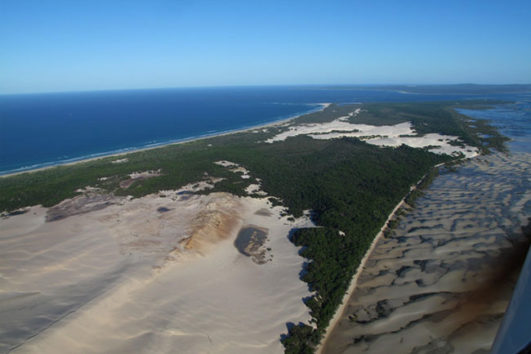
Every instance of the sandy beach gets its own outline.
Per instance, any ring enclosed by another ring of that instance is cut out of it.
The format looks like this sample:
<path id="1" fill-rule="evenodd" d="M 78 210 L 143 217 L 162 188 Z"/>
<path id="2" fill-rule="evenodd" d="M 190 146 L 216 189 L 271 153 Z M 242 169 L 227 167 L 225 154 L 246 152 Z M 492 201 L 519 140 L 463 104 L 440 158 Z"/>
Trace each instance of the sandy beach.
<path id="1" fill-rule="evenodd" d="M 525 248 L 518 240 L 520 227 L 528 223 L 531 201 L 530 182 L 527 172 L 531 166 L 530 154 L 514 154 L 510 156 L 497 154 L 469 161 L 456 172 L 441 175 L 402 220 L 392 236 L 379 238 L 357 280 L 356 285 L 321 349 L 323 353 L 379 353 L 393 348 L 394 353 L 421 353 L 439 351 L 447 353 L 476 353 L 489 351 L 512 293 L 519 269 L 515 263 L 520 259 L 520 250 Z"/>

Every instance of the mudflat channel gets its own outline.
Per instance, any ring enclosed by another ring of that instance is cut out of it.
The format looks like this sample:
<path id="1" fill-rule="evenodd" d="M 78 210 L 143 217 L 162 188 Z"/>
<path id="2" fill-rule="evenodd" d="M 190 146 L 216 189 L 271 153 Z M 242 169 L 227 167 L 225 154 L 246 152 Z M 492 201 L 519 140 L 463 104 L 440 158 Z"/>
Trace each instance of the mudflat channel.
<path id="1" fill-rule="evenodd" d="M 417 199 L 414 208 L 406 208 L 396 229 L 387 238 L 381 238 L 368 260 L 337 324 L 331 331 L 321 350 L 325 353 L 381 353 L 393 348 L 393 353 L 488 353 L 511 297 L 527 247 L 521 236 L 521 227 L 529 223 L 531 212 L 531 154 L 516 153 L 509 155 L 495 154 L 467 161 L 455 171 L 443 171 L 421 198 Z"/>

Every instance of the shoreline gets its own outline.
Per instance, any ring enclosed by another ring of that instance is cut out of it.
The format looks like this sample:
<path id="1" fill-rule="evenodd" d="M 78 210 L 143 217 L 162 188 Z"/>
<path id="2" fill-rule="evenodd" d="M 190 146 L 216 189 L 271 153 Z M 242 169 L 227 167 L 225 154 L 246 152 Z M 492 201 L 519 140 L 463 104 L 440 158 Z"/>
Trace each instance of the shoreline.
<path id="1" fill-rule="evenodd" d="M 359 277 L 367 262 L 383 235 L 390 221 L 395 215 L 397 211 L 401 209 L 404 204 L 407 197 L 414 190 L 416 190 L 418 185 L 426 178 L 427 174 L 420 179 L 400 201 L 391 212 L 380 230 L 375 236 L 370 246 L 365 253 L 353 276 L 347 289 L 343 296 L 341 304 L 340 304 L 329 323 L 319 344 L 316 348 L 316 354 L 322 354 L 331 333 L 336 327 L 346 308 L 350 296 L 356 288 Z M 445 164 L 443 163 L 433 166 L 433 169 L 438 168 Z"/>
<path id="2" fill-rule="evenodd" d="M 97 160 L 110 157 L 122 156 L 138 152 L 151 150 L 164 147 L 192 142 L 211 138 L 250 131 L 256 129 L 265 128 L 283 124 L 296 119 L 304 115 L 322 111 L 333 103 L 323 102 L 325 103 L 314 103 L 322 107 L 302 113 L 297 113 L 294 115 L 287 118 L 274 121 L 268 123 L 264 123 L 248 127 L 238 128 L 210 134 L 206 134 L 194 137 L 180 139 L 173 141 L 160 143 L 153 146 L 145 145 L 147 146 L 136 148 L 124 148 L 131 150 L 112 152 L 104 152 L 97 156 L 89 157 L 81 157 L 72 161 L 65 160 L 46 166 L 31 168 L 19 171 L 8 172 L 4 174 L 0 172 L 0 178 L 9 177 L 26 173 L 30 173 L 37 172 L 61 166 L 68 166 Z"/>
<path id="3" fill-rule="evenodd" d="M 425 191 L 412 209 L 407 208 L 390 238 L 379 238 L 379 244 L 370 252 L 366 267 L 362 269 L 356 286 L 347 301 L 337 322 L 331 323 L 316 349 L 316 353 L 351 352 L 382 352 L 384 348 L 394 348 L 396 352 L 428 351 L 438 348 L 459 348 L 468 353 L 482 350 L 488 353 L 506 311 L 521 264 L 518 239 L 522 236 L 522 226 L 528 223 L 529 208 L 525 207 L 530 197 L 527 180 L 523 177 L 531 162 L 529 153 L 516 152 L 509 155 L 499 152 L 474 159 L 469 159 L 454 172 L 450 170 L 441 173 Z M 500 203 L 500 209 L 492 210 L 488 206 L 493 203 Z M 386 304 L 383 313 L 376 308 L 382 301 Z M 435 316 L 443 312 L 447 314 L 441 318 Z M 466 262 L 472 256 L 474 263 Z"/>

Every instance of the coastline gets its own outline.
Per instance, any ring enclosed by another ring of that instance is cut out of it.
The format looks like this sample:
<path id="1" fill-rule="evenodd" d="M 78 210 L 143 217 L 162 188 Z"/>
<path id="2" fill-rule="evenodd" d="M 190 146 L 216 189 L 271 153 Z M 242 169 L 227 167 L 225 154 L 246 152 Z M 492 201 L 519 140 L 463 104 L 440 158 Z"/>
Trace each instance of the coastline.
<path id="1" fill-rule="evenodd" d="M 91 242 L 95 241 L 93 236 L 94 232 L 109 230 L 111 226 L 120 232 L 112 234 L 115 236 L 120 237 L 124 236 L 123 242 L 119 243 L 123 247 L 130 252 L 132 250 L 136 252 L 141 250 L 148 251 L 159 247 L 156 245 L 160 245 L 159 235 L 162 235 L 163 241 L 167 241 L 171 246 L 175 245 L 174 239 L 172 239 L 176 234 L 174 231 L 166 233 L 161 233 L 150 227 L 158 227 L 167 225 L 166 219 L 176 222 L 182 218 L 181 211 L 183 211 L 177 207 L 182 207 L 181 202 L 189 203 L 193 201 L 188 193 L 181 194 L 174 188 L 181 188 L 181 186 L 185 185 L 182 190 L 190 189 L 194 190 L 200 186 L 208 182 L 217 183 L 218 178 L 213 177 L 214 176 L 222 176 L 217 173 L 219 170 L 213 170 L 217 174 L 212 174 L 212 177 L 205 177 L 204 179 L 199 178 L 199 179 L 187 178 L 181 178 L 183 184 L 179 179 L 178 183 L 173 183 L 172 188 L 163 188 L 159 185 L 154 186 L 153 190 L 148 190 L 152 194 L 144 193 L 131 199 L 127 199 L 127 203 L 131 202 L 134 203 L 139 203 L 139 201 L 146 201 L 146 197 L 152 196 L 156 201 L 156 203 L 147 203 L 147 205 L 136 205 L 140 208 L 134 210 L 129 208 L 130 205 L 122 208 L 118 204 L 116 207 L 119 211 L 117 214 L 112 216 L 106 212 L 106 214 L 98 214 L 96 209 L 95 211 L 95 221 L 106 223 L 111 222 L 112 224 L 108 224 L 101 228 L 92 225 L 91 223 L 89 232 L 87 234 L 90 238 Z M 253 176 L 253 172 L 257 166 L 251 162 L 258 157 L 267 156 L 267 154 L 264 154 L 264 149 L 256 148 L 252 147 L 258 145 L 262 147 L 266 146 L 265 151 L 267 153 L 267 145 L 261 144 L 255 144 L 256 141 L 263 141 L 272 134 L 262 134 L 260 128 L 248 127 L 242 128 L 232 132 L 222 132 L 212 135 L 225 135 L 238 133 L 240 131 L 251 131 L 240 135 L 233 135 L 227 142 L 225 138 L 207 140 L 193 144 L 173 147 L 165 150 L 155 150 L 145 153 L 147 155 L 151 155 L 156 156 L 161 155 L 162 152 L 167 153 L 166 160 L 157 161 L 157 164 L 148 166 L 151 167 L 145 169 L 141 168 L 137 169 L 135 166 L 135 171 L 144 171 L 148 174 L 160 167 L 171 166 L 177 164 L 180 160 L 179 154 L 172 154 L 181 150 L 181 148 L 195 152 L 196 149 L 201 150 L 198 156 L 204 151 L 207 151 L 206 154 L 211 154 L 211 156 L 201 156 L 215 165 L 219 165 L 225 167 L 227 167 L 229 172 L 236 173 L 233 175 L 229 173 L 225 175 L 231 184 L 243 186 L 241 189 L 241 193 L 245 196 L 249 195 L 253 202 L 257 196 L 262 196 L 262 194 L 257 193 L 255 188 L 259 188 L 261 180 L 259 179 L 260 173 Z M 337 344 L 336 337 L 336 333 L 343 331 L 345 323 L 349 323 L 349 318 L 345 319 L 343 316 L 350 314 L 351 306 L 351 302 L 354 297 L 355 299 L 359 290 L 363 288 L 366 281 L 365 272 L 369 272 L 373 269 L 372 262 L 372 258 L 383 253 L 385 257 L 386 249 L 379 245 L 389 243 L 395 236 L 387 238 L 381 236 L 388 232 L 386 229 L 390 223 L 394 223 L 393 217 L 398 214 L 402 213 L 397 211 L 405 205 L 407 207 L 408 196 L 410 196 L 411 191 L 420 190 L 427 180 L 425 176 L 420 177 L 418 173 L 406 175 L 409 177 L 405 183 L 400 184 L 401 189 L 391 189 L 383 190 L 380 194 L 386 197 L 392 197 L 398 204 L 394 206 L 389 204 L 387 208 L 394 207 L 383 224 L 374 223 L 371 227 L 374 231 L 378 229 L 377 234 L 366 234 L 365 237 L 366 252 L 363 254 L 355 256 L 358 263 L 357 268 L 350 278 L 347 276 L 342 278 L 342 283 L 347 285 L 348 289 L 345 289 L 344 294 L 342 297 L 343 302 L 334 301 L 334 306 L 336 310 L 330 320 L 328 325 L 324 328 L 322 334 L 323 339 L 321 342 L 324 344 L 318 343 L 315 348 L 318 352 L 329 351 Z M 13 181 L 14 183 L 23 182 L 27 180 L 35 179 L 32 177 L 42 176 L 50 179 L 56 173 L 59 175 L 64 175 L 68 178 L 74 178 L 77 176 L 82 176 L 83 172 L 93 166 L 100 167 L 104 169 L 111 167 L 110 170 L 114 169 L 111 163 L 120 158 L 111 157 L 107 160 L 95 163 L 88 163 L 84 165 L 80 165 L 73 168 L 66 168 L 52 170 L 41 174 L 33 175 L 25 175 L 9 180 L 4 180 L 8 185 Z M 369 153 L 374 153 L 376 157 L 387 158 L 387 154 L 392 154 L 392 156 L 404 156 L 397 153 L 401 152 L 405 154 L 410 152 L 409 151 L 395 150 L 383 151 L 369 147 L 365 144 L 361 144 L 362 148 L 357 155 L 353 154 L 352 159 L 345 160 L 350 162 L 344 165 L 356 166 L 357 161 L 364 158 L 360 152 L 367 152 L 367 161 L 374 161 L 375 159 L 370 159 Z M 241 226 L 249 224 L 254 227 L 256 225 L 261 227 L 265 226 L 268 228 L 272 228 L 267 225 L 260 224 L 255 221 L 256 215 L 265 216 L 264 210 L 267 210 L 264 205 L 257 206 L 252 208 L 244 207 L 238 203 L 237 204 L 243 207 L 242 212 L 250 217 L 249 219 L 245 218 L 246 221 L 241 222 Z M 269 130 L 274 133 L 278 130 L 283 130 L 295 128 L 299 124 L 304 124 L 302 121 L 305 117 L 295 121 L 291 120 L 301 116 L 296 116 L 269 123 L 261 124 L 258 126 L 278 126 Z M 425 159 L 414 160 L 409 168 L 410 172 L 422 163 L 423 169 L 425 171 L 430 171 L 437 166 L 442 165 L 437 163 L 445 159 L 430 157 L 430 158 L 426 157 Z M 203 171 L 207 170 L 209 172 L 211 171 L 208 166 L 212 166 L 210 164 L 206 165 L 201 164 L 199 165 L 190 164 L 191 159 L 183 158 L 184 163 L 182 163 L 175 168 L 176 171 L 186 171 L 188 168 L 190 172 L 195 170 L 199 171 L 198 176 L 204 176 L 205 175 Z M 201 193 L 196 197 L 201 201 L 205 201 L 205 203 L 198 203 L 201 205 L 196 205 L 197 209 L 201 209 L 200 212 L 206 211 L 206 215 L 210 215 L 210 212 L 216 212 L 223 211 L 226 203 L 220 201 L 219 203 L 214 200 L 210 200 L 215 204 L 209 203 L 210 207 L 206 208 L 207 209 L 200 207 L 205 205 L 206 201 L 200 198 L 205 194 Z M 122 169 L 127 173 L 131 172 L 131 165 L 137 161 L 136 157 L 143 157 L 144 153 L 139 153 L 136 155 L 126 155 L 129 153 L 133 154 L 135 151 L 123 151 L 113 155 L 127 156 L 131 162 L 126 163 Z M 318 171 L 321 172 L 327 169 L 335 168 L 339 164 L 329 164 L 317 170 L 318 166 L 314 167 L 315 164 L 307 164 L 309 167 L 307 172 L 303 173 L 298 173 L 303 176 L 305 182 L 309 177 L 313 177 L 308 172 Z M 78 234 L 78 223 L 74 220 L 83 220 L 88 213 L 82 215 L 86 215 L 82 217 L 77 215 L 72 215 L 72 219 L 68 218 L 64 222 L 73 227 L 68 230 L 62 230 L 77 234 Z M 278 168 L 275 176 L 282 184 L 286 179 L 286 175 L 289 175 L 290 169 L 294 164 L 288 163 L 285 171 L 279 168 Z M 59 191 L 54 191 L 54 189 L 67 189 L 66 182 L 59 185 L 56 183 L 55 185 L 47 186 L 44 183 L 42 188 L 46 193 L 48 189 L 51 195 L 55 195 Z M 319 181 L 321 183 L 308 183 L 309 187 L 305 189 L 301 187 L 301 191 L 310 190 L 316 185 L 326 187 L 329 183 L 334 186 L 336 186 L 338 182 L 326 180 L 326 178 Z M 14 220 L 18 218 L 22 218 L 31 217 L 33 221 L 42 221 L 42 219 L 34 220 L 33 216 L 38 216 L 32 213 L 13 213 L 13 215 L 8 215 L 9 217 L 5 220 Z M 293 144 L 295 145 L 291 151 L 295 150 L 298 151 L 310 151 L 317 144 L 310 143 L 310 140 L 306 139 L 305 141 L 308 145 L 304 145 L 302 150 L 298 144 Z M 322 155 L 316 155 L 320 159 L 317 161 L 324 161 L 329 160 L 334 161 L 336 160 L 330 158 L 335 151 L 326 150 Z M 134 333 L 128 333 L 127 338 L 133 340 L 129 343 L 134 343 L 134 339 L 144 337 L 134 336 L 139 333 L 143 336 L 145 332 L 144 328 L 137 327 L 141 330 Z M 3 199 L 9 201 L 9 198 L 17 198 L 17 194 L 23 196 L 22 192 L 14 193 L 12 193 L 8 188 Z M 206 220 L 202 217 L 196 218 L 195 217 L 190 220 L 192 224 L 204 225 Z M 285 198 L 281 199 L 288 201 L 290 197 L 289 193 L 282 194 L 282 189 L 279 194 L 274 190 L 268 191 L 272 195 L 279 195 Z M 180 231 L 177 234 L 186 238 L 189 233 L 187 232 L 187 228 L 182 225 L 176 225 L 179 230 L 185 230 L 181 233 Z M 339 107 L 333 106 L 323 113 L 319 113 L 316 115 L 329 115 L 337 109 L 339 114 Z M 329 144 L 335 145 L 339 145 L 339 147 L 343 147 L 345 145 L 352 145 L 350 141 L 335 141 Z M 345 177 L 348 179 L 354 174 L 349 170 L 345 170 L 339 183 L 343 181 Z M 229 145 L 233 143 L 240 149 L 231 149 L 235 151 L 224 151 L 225 144 Z M 280 227 L 282 222 L 278 222 L 279 218 L 275 215 L 271 218 L 272 225 L 276 225 Z M 133 211 L 135 210 L 141 214 L 143 218 L 147 218 L 148 222 L 139 222 L 144 219 L 139 219 Z M 279 328 L 281 330 L 285 329 L 285 323 L 298 323 L 293 321 L 288 320 L 281 323 Z M 49 232 L 50 227 L 59 225 L 63 221 L 58 221 L 53 224 L 46 224 L 46 228 Z M 154 264 L 152 269 L 157 272 L 163 268 L 162 265 Z M 192 318 L 200 318 L 204 319 L 209 317 L 202 314 L 194 314 Z M 392 177 L 382 181 L 376 181 L 379 183 L 386 182 L 391 184 L 394 182 Z M 261 294 L 271 294 L 271 290 L 268 285 Z M 309 308 L 305 307 L 300 309 L 299 314 L 306 314 Z M 222 187 L 220 187 L 221 192 L 225 192 L 232 193 L 231 189 Z M 39 238 L 34 242 L 38 242 L 43 239 L 42 234 L 36 233 L 34 234 Z M 226 308 L 225 304 L 218 305 L 214 304 L 213 308 L 217 309 L 220 308 Z M 127 231 L 125 233 L 123 227 L 132 227 L 134 231 L 133 232 Z M 185 140 L 180 142 L 169 142 L 163 146 L 187 142 Z M 300 305 L 304 303 L 299 300 L 307 296 L 304 295 L 296 297 Z M 144 236 L 154 237 L 154 239 L 138 239 L 139 235 L 143 237 Z M 300 280 L 300 267 L 302 267 L 302 263 L 296 272 L 297 278 Z M 106 174 L 101 174 L 107 180 L 107 176 L 112 176 L 117 175 L 116 173 Z M 211 335 L 213 334 L 208 329 L 208 335 L 209 343 L 212 343 Z M 163 336 L 174 333 L 157 332 L 155 335 L 161 334 Z M 40 192 L 41 185 L 36 185 L 33 189 Z M 33 227 L 33 224 L 24 222 L 24 227 Z M 206 139 L 209 137 L 198 137 L 194 139 L 190 139 L 190 141 L 202 139 Z M 44 267 L 39 265 L 39 269 L 52 269 L 52 266 Z M 176 279 L 172 279 L 170 284 L 180 284 Z M 229 250 L 234 251 L 233 246 L 228 244 L 227 247 L 227 251 Z M 187 323 L 182 327 L 190 331 L 189 323 Z M 8 262 L 7 264 L 11 264 L 8 269 L 17 269 L 20 267 L 12 267 L 12 263 Z M 84 324 L 83 326 L 76 325 L 77 328 L 82 327 L 92 327 L 88 324 Z M 74 252 L 63 251 L 61 250 L 61 254 L 71 254 Z M 219 194 L 215 193 L 209 193 L 206 195 L 213 197 Z M 257 326 L 254 325 L 250 328 L 263 328 L 262 324 Z M 376 209 L 380 208 L 379 203 L 375 203 L 374 208 Z M 179 338 L 187 341 L 179 331 Z M 149 146 L 148 149 L 153 149 L 162 146 Z M 278 338 L 278 330 L 272 335 L 276 338 Z M 53 254 L 49 257 L 45 257 L 48 259 L 56 259 Z M 227 215 L 234 215 L 233 211 L 227 211 Z M 21 242 L 27 242 L 27 238 L 20 238 Z M 211 293 L 211 289 L 206 289 L 203 293 Z M 217 337 L 226 340 L 227 337 L 224 335 Z M 372 175 L 369 169 L 365 169 L 369 172 L 369 177 L 372 178 Z M 279 316 L 274 315 L 275 321 L 279 320 Z M 301 261 L 305 260 L 297 253 L 296 255 L 299 257 Z M 282 247 L 279 245 L 278 249 L 286 249 L 286 246 Z M 194 335 L 195 331 L 189 332 L 191 337 Z M 476 163 L 480 163 L 482 159 L 476 159 Z M 199 184 L 195 185 L 192 183 L 200 180 Z M 250 181 L 251 185 L 244 189 L 243 189 Z M 165 222 L 160 223 L 155 220 L 165 220 Z M 122 250 L 120 254 L 130 254 Z M 239 301 L 237 309 L 241 308 L 241 303 Z M 278 259 L 279 254 L 275 254 L 275 260 Z M 203 304 L 200 302 L 198 306 L 204 308 Z M 298 322 L 301 323 L 311 323 L 312 321 Z M 241 195 L 235 199 L 241 201 Z M 179 215 L 179 218 L 171 217 L 173 215 Z M 298 176 L 294 174 L 291 179 L 297 181 L 293 178 Z M 25 251 L 28 249 L 26 244 L 21 247 L 25 247 Z M 351 263 L 350 269 L 352 269 L 355 264 Z M 369 295 L 370 300 L 373 300 L 372 294 Z M 34 203 L 32 204 L 25 204 L 28 205 L 38 205 L 38 203 Z M 114 257 L 103 257 L 111 260 Z M 243 144 L 239 144 L 241 140 L 245 140 Z M 89 194 L 87 200 L 87 201 L 91 202 Z M 59 205 L 55 203 L 51 203 L 47 205 Z M 14 254 L 15 259 L 20 252 Z M 282 155 L 281 156 L 280 160 L 286 159 Z M 32 314 L 31 318 L 39 317 Z M 243 329 L 247 329 L 249 328 L 246 324 Z M 208 148 L 207 143 L 209 146 L 215 145 L 212 148 Z M 79 168 L 81 170 L 79 174 L 76 172 Z M 245 181 L 242 182 L 241 179 L 246 180 L 251 179 L 247 182 Z M 40 199 L 46 201 L 46 196 Z M 57 328 L 57 332 L 62 331 L 62 329 Z M 28 184 L 23 185 L 21 186 L 27 188 Z M 202 161 L 198 157 L 195 161 Z M 273 163 L 279 161 L 278 159 L 272 161 Z M 384 164 L 384 166 L 392 166 L 394 165 Z M 256 308 L 263 308 L 262 304 Z M 282 123 L 286 121 L 292 121 L 289 123 Z M 318 151 L 322 151 L 324 149 L 315 149 Z M 255 152 L 254 154 L 250 154 L 251 150 Z M 103 157 L 95 157 L 91 159 L 102 158 Z M 402 272 L 396 276 L 401 277 Z M 197 283 L 195 277 L 193 284 Z M 306 283 L 303 288 L 307 290 Z M 78 335 L 70 335 L 70 337 L 75 337 Z M 304 187 L 304 182 L 299 184 Z M 168 252 L 173 252 L 171 247 Z M 259 279 L 262 277 L 258 276 L 252 279 L 258 278 Z M 315 110 L 320 106 L 314 106 Z M 299 157 L 296 161 L 302 161 Z M 277 247 L 271 247 L 271 249 L 277 249 Z M 222 268 L 216 267 L 216 271 Z M 234 311 L 232 309 L 231 312 L 238 312 L 239 310 Z M 268 130 L 267 129 L 263 129 L 264 133 Z M 136 177 L 130 175 L 131 179 Z M 22 263 L 26 261 L 21 258 Z M 115 315 L 111 317 L 122 317 Z M 253 180 L 253 177 L 256 177 L 256 181 Z M 348 230 L 342 227 L 339 229 Z M 387 168 L 383 170 L 387 173 Z M 285 241 L 285 236 L 281 238 Z M 98 243 L 97 247 L 102 247 Z M 232 161 L 236 161 L 239 163 L 230 162 Z M 240 137 L 245 137 L 244 139 L 240 139 Z M 184 148 L 188 146 L 191 149 Z M 392 169 L 388 172 L 393 172 L 393 169 Z M 88 188 L 85 191 L 90 192 Z M 170 197 L 170 191 L 173 191 L 171 195 Z M 329 194 L 333 196 L 335 194 L 331 193 Z M 294 262 L 290 261 L 292 266 Z M 265 306 L 271 308 L 274 306 Z M 84 159 L 82 160 L 87 161 L 89 159 Z M 98 174 L 97 170 L 94 175 Z M 248 294 L 245 290 L 243 293 Z M 212 337 L 215 341 L 217 338 Z M 310 113 L 309 117 L 313 117 Z M 338 148 L 337 151 L 342 152 Z M 261 171 L 258 167 L 257 171 Z M 356 188 L 356 184 L 352 184 Z M 402 193 L 398 192 L 402 189 Z M 175 204 L 172 202 L 176 202 L 180 202 Z M 278 297 L 278 293 L 274 295 Z M 228 318 L 232 316 L 224 316 Z M 234 333 L 238 331 L 230 331 Z M 290 144 L 285 144 L 289 147 Z M 120 171 L 120 168 L 115 169 Z M 235 176 L 234 179 L 230 176 Z M 109 239 L 106 235 L 106 240 Z M 76 283 L 79 280 L 75 279 Z M 208 284 L 208 281 L 203 282 Z M 257 132 L 260 134 L 253 134 Z M 282 146 L 283 149 L 287 147 Z M 63 197 L 67 198 L 69 195 Z M 71 222 L 75 224 L 68 224 Z M 404 162 L 407 163 L 408 159 Z M 238 163 L 242 164 L 241 167 Z M 320 108 L 324 110 L 324 107 Z M 126 158 L 121 160 L 127 160 Z M 288 162 L 291 160 L 285 160 Z M 269 162 L 266 159 L 265 162 Z M 391 176 L 391 173 L 387 174 Z M 143 182 L 138 184 L 144 184 Z M 16 186 L 12 188 L 18 188 Z M 76 188 L 79 186 L 73 186 Z M 119 195 L 117 198 L 121 198 Z M 114 207 L 112 206 L 108 209 L 112 208 Z M 378 226 L 382 226 L 379 229 Z M 38 248 L 38 244 L 34 244 L 36 245 Z M 67 269 L 72 267 L 66 267 Z M 83 274 L 85 273 L 81 272 L 79 273 Z M 53 281 L 48 283 L 54 283 Z M 275 283 L 273 284 L 277 285 L 279 284 Z M 151 288 L 149 291 L 153 291 Z M 261 298 L 258 295 L 257 298 Z M 292 296 L 288 297 L 292 299 Z M 241 333 L 246 331 L 240 331 Z M 144 343 L 147 341 L 141 341 Z M 284 150 L 281 151 L 283 154 Z M 140 174 L 137 173 L 133 175 Z M 419 183 L 421 183 L 420 188 Z M 129 193 L 126 192 L 122 194 Z M 108 313 L 109 311 L 104 312 Z M 120 175 L 120 179 L 122 179 Z M 401 210 L 407 209 L 405 208 Z M 271 215 L 267 216 L 271 217 Z M 59 267 L 55 267 L 54 269 Z M 198 299 L 196 298 L 192 300 Z M 111 328 L 110 332 L 112 332 Z M 77 161 L 82 162 L 84 161 Z"/>
<path id="2" fill-rule="evenodd" d="M 435 348 L 444 348 L 443 352 L 489 352 L 513 292 L 513 288 L 527 251 L 527 243 L 521 242 L 522 226 L 529 222 L 529 181 L 523 177 L 531 162 L 529 154 L 518 152 L 509 155 L 500 152 L 467 161 L 455 171 L 446 171 L 436 178 L 422 197 L 417 199 L 413 208 L 405 213 L 390 238 L 382 238 L 369 256 L 366 267 L 362 268 L 356 285 L 333 328 L 328 327 L 317 353 L 354 352 L 383 352 L 385 348 L 393 348 L 397 352 L 431 352 Z M 500 205 L 495 210 L 491 205 Z"/>
<path id="3" fill-rule="evenodd" d="M 210 134 L 206 134 L 194 137 L 180 139 L 173 141 L 136 148 L 126 148 L 126 151 L 110 152 L 104 152 L 95 156 L 86 158 L 82 157 L 78 159 L 74 158 L 74 161 L 65 160 L 45 166 L 26 169 L 19 171 L 10 172 L 3 174 L 0 171 L 0 178 L 9 177 L 26 173 L 31 173 L 45 170 L 60 166 L 68 166 L 97 160 L 110 157 L 124 156 L 133 153 L 161 148 L 173 145 L 177 145 L 222 136 L 250 131 L 256 129 L 271 127 L 284 124 L 307 114 L 323 111 L 327 107 L 333 103 L 323 102 L 325 103 L 314 103 L 322 107 L 302 113 L 297 113 L 294 115 L 287 118 L 266 123 L 219 132 Z"/>
<path id="4" fill-rule="evenodd" d="M 427 174 L 411 187 L 410 192 L 406 194 L 394 208 L 379 231 L 374 238 L 357 268 L 350 282 L 349 286 L 344 294 L 340 305 L 335 312 L 326 329 L 324 335 L 316 349 L 316 354 L 322 354 L 330 335 L 338 323 L 344 312 L 349 298 L 355 289 L 357 285 L 359 277 L 365 267 L 367 262 L 383 235 L 389 223 L 395 215 L 397 211 L 403 207 L 406 199 L 412 191 L 416 190 L 419 184 L 426 178 Z M 445 163 L 434 165 L 433 169 L 437 169 Z"/>

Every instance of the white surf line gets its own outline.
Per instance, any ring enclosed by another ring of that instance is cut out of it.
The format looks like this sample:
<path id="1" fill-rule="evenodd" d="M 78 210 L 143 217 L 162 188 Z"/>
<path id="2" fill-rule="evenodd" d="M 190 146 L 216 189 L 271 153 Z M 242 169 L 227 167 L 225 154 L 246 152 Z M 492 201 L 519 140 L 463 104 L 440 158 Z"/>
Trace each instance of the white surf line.
<path id="1" fill-rule="evenodd" d="M 417 187 L 424 179 L 428 175 L 426 174 L 415 184 L 410 188 L 410 192 L 405 195 L 392 211 L 378 233 L 373 240 L 369 248 L 366 252 L 354 274 L 353 278 L 352 278 L 348 288 L 343 297 L 341 304 L 340 304 L 326 329 L 323 337 L 316 349 L 316 354 L 322 354 L 322 352 L 330 335 L 343 315 L 350 296 L 356 288 L 359 277 L 373 251 L 380 240 L 384 236 L 384 231 L 387 227 L 389 222 L 395 215 L 398 210 L 405 204 L 405 200 L 413 190 L 417 189 Z M 445 163 L 441 163 L 434 166 L 433 169 L 438 168 Z"/>

